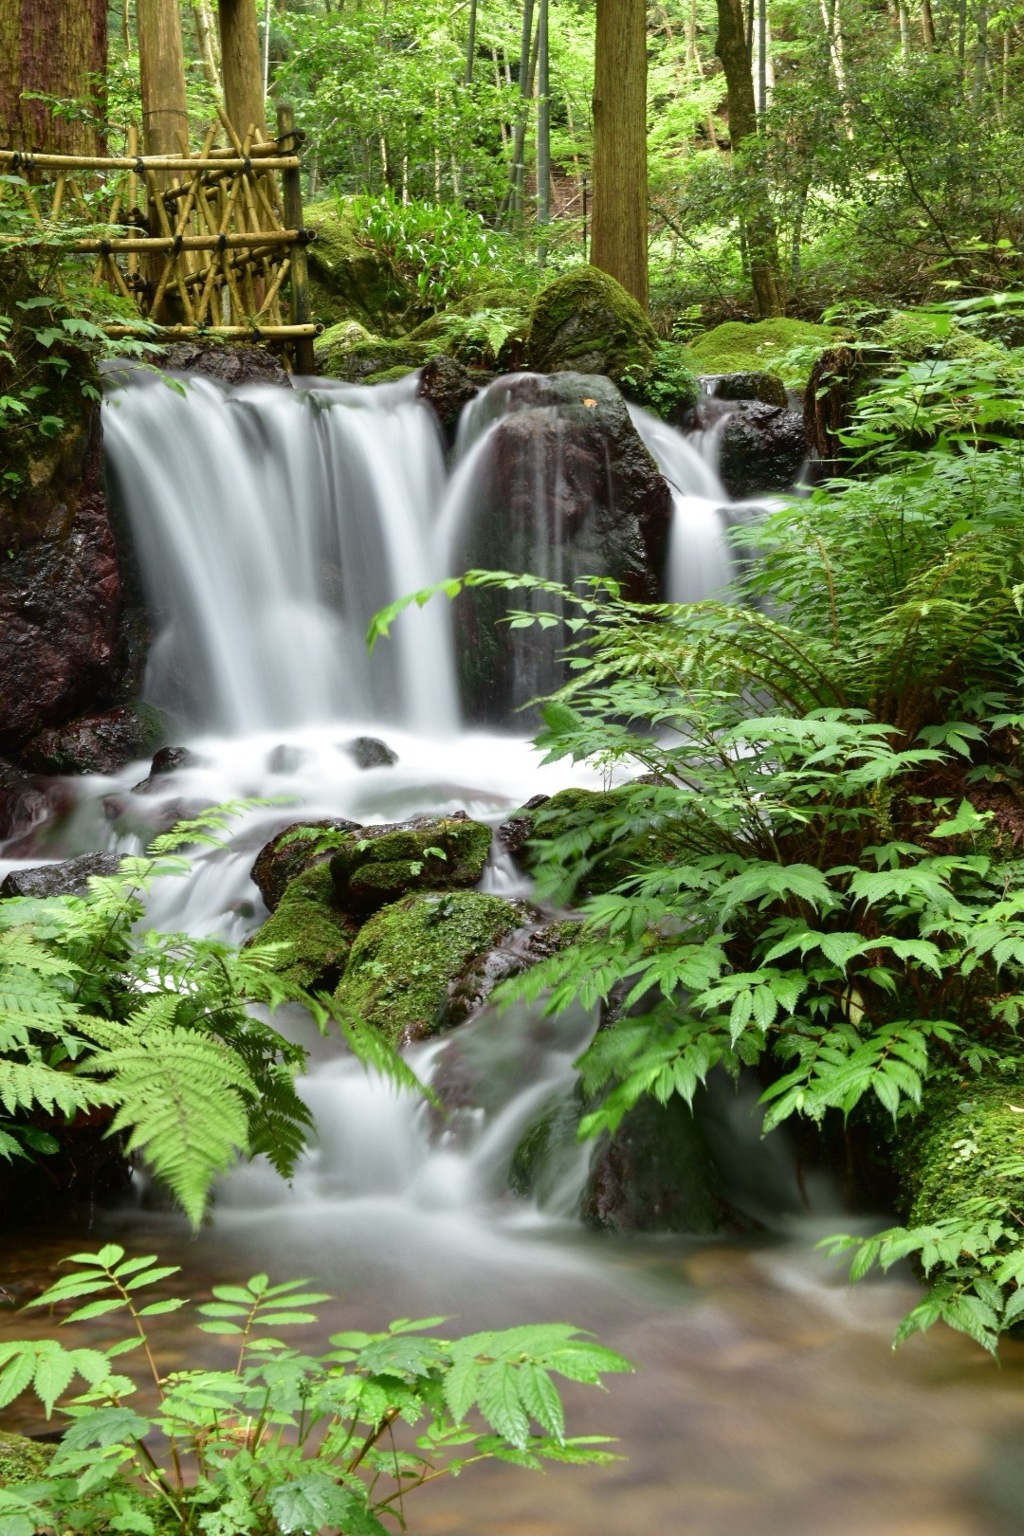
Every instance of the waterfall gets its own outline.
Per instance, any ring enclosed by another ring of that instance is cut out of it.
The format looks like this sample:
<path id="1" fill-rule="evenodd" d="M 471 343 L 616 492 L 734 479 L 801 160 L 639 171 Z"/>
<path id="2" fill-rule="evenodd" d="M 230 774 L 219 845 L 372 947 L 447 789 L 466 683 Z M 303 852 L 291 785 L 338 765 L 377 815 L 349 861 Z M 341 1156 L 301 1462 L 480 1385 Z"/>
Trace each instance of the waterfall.
<path id="1" fill-rule="evenodd" d="M 127 510 L 156 627 L 146 691 L 154 703 L 177 713 L 188 723 L 231 733 L 351 717 L 393 718 L 423 731 L 450 732 L 458 721 L 447 612 L 441 603 L 404 615 L 395 627 L 395 645 L 368 659 L 363 640 L 370 617 L 387 603 L 442 576 L 434 533 L 445 480 L 441 440 L 432 413 L 415 395 L 415 380 L 375 390 L 319 385 L 308 393 L 258 385 L 229 392 L 204 379 L 193 379 L 177 393 L 155 382 L 114 392 L 105 404 L 104 431 L 112 483 Z"/>

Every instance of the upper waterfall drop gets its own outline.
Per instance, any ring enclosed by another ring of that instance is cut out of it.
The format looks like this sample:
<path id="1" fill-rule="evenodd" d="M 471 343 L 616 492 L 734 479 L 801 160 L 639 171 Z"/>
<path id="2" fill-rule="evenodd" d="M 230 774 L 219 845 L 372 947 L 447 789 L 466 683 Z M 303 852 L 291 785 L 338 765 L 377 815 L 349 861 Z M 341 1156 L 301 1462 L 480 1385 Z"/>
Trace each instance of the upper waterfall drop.
<path id="1" fill-rule="evenodd" d="M 105 401 L 104 428 L 109 474 L 131 524 L 155 628 L 146 689 L 153 702 L 179 713 L 188 723 L 235 733 L 348 717 L 391 719 L 431 735 L 457 729 L 458 715 L 448 615 L 442 603 L 401 616 L 392 643 L 368 658 L 364 638 L 372 615 L 391 601 L 442 577 L 435 533 L 445 482 L 442 445 L 431 411 L 415 397 L 414 380 L 373 390 L 322 383 L 309 392 L 254 385 L 233 391 L 193 377 L 178 392 L 148 381 L 117 390 Z"/>

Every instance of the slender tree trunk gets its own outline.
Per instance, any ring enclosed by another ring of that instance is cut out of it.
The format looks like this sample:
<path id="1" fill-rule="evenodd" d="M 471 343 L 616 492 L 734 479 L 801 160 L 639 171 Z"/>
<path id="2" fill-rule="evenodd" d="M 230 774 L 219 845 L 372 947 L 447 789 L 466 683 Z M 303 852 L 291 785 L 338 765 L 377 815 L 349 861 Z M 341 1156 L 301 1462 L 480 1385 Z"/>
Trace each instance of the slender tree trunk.
<path id="1" fill-rule="evenodd" d="M 899 0 L 898 15 L 901 45 L 901 55 L 904 61 L 909 61 L 911 52 L 910 37 L 910 18 L 905 0 Z"/>
<path id="2" fill-rule="evenodd" d="M 177 0 L 137 0 L 136 12 L 139 53 L 144 147 L 147 154 L 166 155 L 182 155 L 188 148 L 188 121 L 180 15 Z"/>
<path id="3" fill-rule="evenodd" d="M 647 236 L 648 228 L 646 118 L 647 43 L 645 0 L 597 0 L 594 93 L 593 102 L 594 136 L 593 169 L 594 195 L 590 262 L 613 277 L 646 309 L 648 300 Z"/>
<path id="4" fill-rule="evenodd" d="M 988 0 L 979 0 L 977 11 L 977 34 L 972 95 L 972 102 L 976 109 L 980 107 L 985 85 L 988 48 Z"/>
<path id="5" fill-rule="evenodd" d="M 547 226 L 550 222 L 551 161 L 550 156 L 550 84 L 548 30 L 549 0 L 539 0 L 538 19 L 538 87 L 536 168 L 537 172 L 537 221 L 540 226 Z M 542 243 L 537 253 L 542 266 L 546 257 L 546 247 Z"/>
<path id="6" fill-rule="evenodd" d="M 758 130 L 750 56 L 747 49 L 741 0 L 717 0 L 718 22 L 716 52 L 722 63 L 726 79 L 730 138 L 734 156 Z M 756 174 L 747 172 L 750 178 L 746 190 L 747 214 L 743 222 L 756 310 L 760 318 L 784 313 L 784 306 L 780 279 L 776 232 L 766 189 Z"/>
<path id="7" fill-rule="evenodd" d="M 474 62 L 476 43 L 477 0 L 469 0 L 469 23 L 466 58 L 465 83 L 470 86 L 473 81 Z"/>
<path id="8" fill-rule="evenodd" d="M 965 76 L 966 60 L 967 12 L 967 0 L 959 0 L 958 15 L 958 44 L 957 51 L 959 79 L 962 85 Z"/>
<path id="9" fill-rule="evenodd" d="M 244 140 L 251 126 L 265 135 L 267 129 L 263 88 L 263 72 L 255 0 L 219 0 L 218 15 L 226 112 L 240 138 Z"/>
<path id="10" fill-rule="evenodd" d="M 921 7 L 921 20 L 923 40 L 926 49 L 930 52 L 934 52 L 936 47 L 936 38 L 933 13 L 930 0 L 922 0 Z"/>
<path id="11" fill-rule="evenodd" d="M 214 31 L 208 0 L 192 0 L 191 7 L 197 43 L 205 77 L 209 85 L 218 93 L 222 93 L 222 86 L 214 41 Z"/>
<path id="12" fill-rule="evenodd" d="M 768 102 L 767 47 L 767 0 L 757 0 L 757 112 L 762 115 L 766 112 Z"/>
<path id="13" fill-rule="evenodd" d="M 97 130 L 87 123 L 54 117 L 46 101 L 22 99 L 22 92 L 37 92 L 65 99 L 102 93 L 107 61 L 107 0 L 0 0 L 0 145 L 67 153 L 95 153 L 100 146 Z"/>
<path id="14" fill-rule="evenodd" d="M 523 196 L 525 180 L 525 141 L 528 117 L 528 104 L 533 94 L 533 81 L 534 59 L 531 55 L 531 41 L 533 34 L 533 18 L 534 0 L 524 0 L 519 73 L 520 105 L 513 136 L 512 193 L 511 201 L 513 213 L 516 219 L 521 218 L 523 211 Z"/>

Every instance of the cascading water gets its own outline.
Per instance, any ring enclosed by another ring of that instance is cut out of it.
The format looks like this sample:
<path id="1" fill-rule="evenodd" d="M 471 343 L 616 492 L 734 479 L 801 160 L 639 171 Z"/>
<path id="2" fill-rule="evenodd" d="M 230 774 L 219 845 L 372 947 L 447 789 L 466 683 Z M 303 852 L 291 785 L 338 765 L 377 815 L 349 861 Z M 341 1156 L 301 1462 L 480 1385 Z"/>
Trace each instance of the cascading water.
<path id="1" fill-rule="evenodd" d="M 272 1268 L 277 1279 L 305 1271 L 343 1295 L 328 1316 L 340 1327 L 377 1327 L 397 1313 L 458 1312 L 460 1328 L 569 1317 L 644 1364 L 634 1383 L 619 1381 L 589 1425 L 573 1404 L 573 1427 L 615 1431 L 629 1460 L 603 1476 L 562 1469 L 542 1481 L 483 1471 L 424 1492 L 415 1517 L 449 1536 L 476 1536 L 482 1522 L 511 1536 L 632 1536 L 641 1528 L 704 1536 L 828 1531 L 830 1536 L 983 1536 L 963 1488 L 982 1437 L 1006 1426 L 1008 1400 L 956 1381 L 965 1353 L 952 1337 L 933 1336 L 893 1363 L 887 1347 L 893 1321 L 913 1297 L 901 1281 L 847 1291 L 801 1240 L 785 1246 L 673 1238 L 587 1239 L 575 1216 L 590 1157 L 574 1143 L 573 1060 L 592 1029 L 588 1018 L 484 1013 L 442 1040 L 412 1048 L 412 1061 L 451 1112 L 444 1120 L 316 1041 L 304 1091 L 316 1114 L 317 1143 L 289 1188 L 259 1164 L 240 1169 L 220 1189 L 213 1226 L 191 1242 L 167 1218 L 138 1211 L 107 1219 L 106 1229 L 182 1262 L 192 1286 Z M 601 782 L 584 767 L 540 766 L 524 736 L 467 730 L 459 723 L 451 626 L 442 602 L 403 616 L 370 660 L 361 639 L 374 610 L 449 573 L 476 514 L 475 477 L 509 401 L 500 380 L 465 415 L 450 479 L 434 423 L 411 386 L 223 389 L 194 379 L 180 396 L 155 382 L 118 391 L 105 408 L 112 477 L 130 517 L 155 623 L 149 695 L 176 714 L 196 760 L 133 794 L 144 763 L 105 780 L 62 780 L 59 820 L 46 851 L 55 858 L 102 846 L 130 849 L 192 807 L 240 797 L 284 795 L 288 806 L 255 808 L 239 821 L 227 848 L 197 854 L 190 881 L 162 880 L 150 900 L 154 924 L 244 941 L 264 916 L 249 870 L 258 849 L 285 821 L 345 815 L 366 824 L 455 809 L 494 822 L 535 793 Z M 713 466 L 713 442 L 695 444 L 637 410 L 632 419 L 673 489 L 675 518 L 666 583 L 671 598 L 696 598 L 729 585 L 725 526 L 744 509 L 728 506 Z M 756 1106 L 728 1093 L 708 1106 L 707 1139 L 745 1211 L 793 1227 L 806 1183 L 781 1144 L 760 1145 Z M 509 1174 L 532 1126 L 552 1127 L 533 1204 L 509 1192 Z M 360 769 L 351 739 L 369 731 L 384 735 L 398 762 Z M 499 855 L 484 873 L 484 890 L 522 895 L 524 879 Z M 84 1246 L 77 1233 L 53 1239 L 57 1254 Z M 307 1020 L 282 1019 L 309 1044 Z M 39 863 L 39 843 L 22 860 Z"/>

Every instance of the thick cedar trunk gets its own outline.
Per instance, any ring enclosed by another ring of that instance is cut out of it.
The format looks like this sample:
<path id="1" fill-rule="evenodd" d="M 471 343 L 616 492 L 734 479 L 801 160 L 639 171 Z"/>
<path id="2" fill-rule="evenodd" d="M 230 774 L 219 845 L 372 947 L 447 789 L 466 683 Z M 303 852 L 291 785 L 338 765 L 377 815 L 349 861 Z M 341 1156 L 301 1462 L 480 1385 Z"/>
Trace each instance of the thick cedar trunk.
<path id="1" fill-rule="evenodd" d="M 266 134 L 265 102 L 263 88 L 263 64 L 260 51 L 255 0 L 219 0 L 219 26 L 221 45 L 223 86 L 227 114 L 239 136 L 243 141 L 251 126 Z"/>
<path id="2" fill-rule="evenodd" d="M 757 135 L 757 118 L 750 56 L 747 45 L 741 0 L 717 0 L 718 30 L 716 49 L 726 77 L 728 113 L 731 145 L 734 154 L 742 148 L 744 141 Z M 751 279 L 757 314 L 761 317 L 783 314 L 784 307 L 780 281 L 776 233 L 766 190 L 753 172 L 747 189 L 745 229 Z"/>
<path id="3" fill-rule="evenodd" d="M 102 148 L 95 130 L 87 124 L 54 117 L 45 101 L 20 99 L 23 92 L 38 92 L 61 98 L 102 95 L 107 59 L 107 0 L 0 0 L 0 146 L 92 155 Z"/>
<path id="4" fill-rule="evenodd" d="M 144 146 L 146 153 L 158 155 L 181 155 L 188 150 L 188 122 L 180 16 L 177 0 L 137 0 L 136 14 L 139 52 Z"/>
<path id="5" fill-rule="evenodd" d="M 646 118 L 647 45 L 645 0 L 597 0 L 594 97 L 593 204 L 591 263 L 611 275 L 646 309 L 648 300 L 647 232 L 648 222 Z"/>

